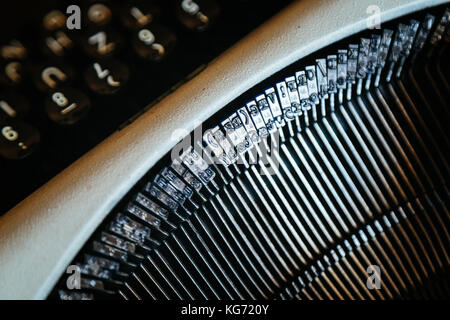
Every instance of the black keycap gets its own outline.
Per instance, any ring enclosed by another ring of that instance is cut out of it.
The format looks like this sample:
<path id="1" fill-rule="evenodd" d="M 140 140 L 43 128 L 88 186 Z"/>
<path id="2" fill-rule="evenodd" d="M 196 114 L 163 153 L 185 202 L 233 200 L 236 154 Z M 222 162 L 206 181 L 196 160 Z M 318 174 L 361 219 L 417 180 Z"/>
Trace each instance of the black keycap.
<path id="1" fill-rule="evenodd" d="M 18 120 L 13 120 L 11 121 L 0 121 L 0 156 L 9 159 L 15 160 L 24 158 L 31 154 L 37 147 L 40 141 L 40 135 L 38 130 L 22 121 Z"/>
<path id="2" fill-rule="evenodd" d="M 0 83 L 6 86 L 18 86 L 23 83 L 26 74 L 26 70 L 25 63 L 22 61 L 17 60 L 7 61 L 1 58 L 0 59 Z"/>
<path id="3" fill-rule="evenodd" d="M 92 26 L 93 25 L 101 27 L 106 25 L 110 23 L 112 19 L 112 12 L 111 8 L 107 5 L 103 3 L 95 3 L 91 5 L 87 8 L 86 15 L 86 20 L 88 24 Z"/>
<path id="4" fill-rule="evenodd" d="M 25 70 L 24 61 L 28 56 L 28 51 L 27 47 L 22 43 L 24 42 L 14 39 L 0 45 L 0 83 L 9 86 L 14 86 L 18 85 L 22 83 Z"/>
<path id="5" fill-rule="evenodd" d="M 142 1 L 134 1 L 125 5 L 121 9 L 121 21 L 125 27 L 131 30 L 136 30 L 143 27 L 147 26 L 151 23 L 155 22 L 160 15 L 161 11 L 160 7 L 154 4 L 148 2 Z"/>
<path id="6" fill-rule="evenodd" d="M 26 47 L 21 41 L 14 39 L 6 43 L 1 44 L 0 47 L 0 58 L 1 58 L 7 61 L 19 60 L 23 60 L 27 58 L 28 54 L 28 51 Z"/>
<path id="7" fill-rule="evenodd" d="M 156 24 L 152 24 L 135 32 L 133 39 L 133 45 L 137 54 L 142 57 L 150 60 L 157 61 L 168 55 L 171 50 L 172 50 L 176 43 L 176 37 L 174 33 L 167 28 L 161 25 Z"/>
<path id="8" fill-rule="evenodd" d="M 92 57 L 108 57 L 118 52 L 121 47 L 123 43 L 123 38 L 121 34 L 113 30 L 109 29 L 102 29 L 89 32 L 84 36 L 83 35 L 82 44 L 83 48 L 88 55 Z"/>
<path id="9" fill-rule="evenodd" d="M 45 101 L 45 106 L 46 112 L 50 119 L 59 124 L 68 125 L 76 123 L 85 116 L 90 108 L 90 102 L 87 96 L 79 90 L 69 87 L 65 87 L 51 92 L 47 97 Z"/>
<path id="10" fill-rule="evenodd" d="M 75 47 L 76 42 L 74 37 L 72 33 L 68 30 L 60 29 L 62 30 L 58 30 L 51 32 L 45 32 L 42 37 L 41 42 L 41 47 L 44 54 L 53 57 L 63 57 L 68 55 Z"/>
<path id="11" fill-rule="evenodd" d="M 53 63 L 49 62 L 41 65 L 43 66 L 38 67 L 34 73 L 33 78 L 35 84 L 38 89 L 42 91 L 49 91 L 54 90 L 63 85 L 66 85 L 72 81 L 74 77 L 75 73 L 74 68 L 67 64 L 63 63 Z"/>
<path id="12" fill-rule="evenodd" d="M 175 13 L 179 21 L 187 28 L 191 30 L 201 31 L 206 29 L 212 24 L 219 14 L 220 8 L 217 2 L 213 0 L 178 0 L 175 9 Z"/>
<path id="13" fill-rule="evenodd" d="M 127 66 L 116 60 L 111 59 L 104 61 L 97 61 L 92 63 L 85 71 L 85 80 L 90 89 L 95 92 L 99 94 L 110 94 L 115 92 L 125 85 L 128 80 L 129 76 L 129 70 Z"/>
<path id="14" fill-rule="evenodd" d="M 43 17 L 42 24 L 44 29 L 51 32 L 62 29 L 66 27 L 66 22 L 67 18 L 65 14 L 61 11 L 56 9 L 50 11 Z"/>
<path id="15" fill-rule="evenodd" d="M 7 121 L 16 119 L 20 119 L 25 117 L 29 114 L 31 107 L 27 99 L 23 96 L 19 94 L 14 92 L 9 91 L 7 92 L 0 92 L 0 121 L 2 120 Z"/>

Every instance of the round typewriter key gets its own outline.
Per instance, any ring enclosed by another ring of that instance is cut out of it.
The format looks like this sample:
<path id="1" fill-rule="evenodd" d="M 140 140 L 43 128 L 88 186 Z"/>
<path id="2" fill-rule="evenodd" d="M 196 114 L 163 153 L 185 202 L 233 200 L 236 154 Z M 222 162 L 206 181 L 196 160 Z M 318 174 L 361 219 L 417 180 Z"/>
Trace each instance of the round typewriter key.
<path id="1" fill-rule="evenodd" d="M 89 24 L 92 24 L 98 26 L 103 26 L 107 24 L 111 21 L 112 17 L 112 13 L 110 8 L 106 5 L 101 3 L 95 3 L 90 6 L 87 11 L 87 19 Z"/>
<path id="2" fill-rule="evenodd" d="M 207 29 L 211 25 L 218 15 L 220 10 L 219 4 L 213 0 L 178 0 L 175 12 L 178 19 L 185 27 L 191 30 L 201 31 Z"/>
<path id="3" fill-rule="evenodd" d="M 0 120 L 4 120 L 17 119 L 27 116 L 31 108 L 29 103 L 27 99 L 21 95 L 11 92 L 0 92 Z"/>
<path id="4" fill-rule="evenodd" d="M 90 89 L 95 92 L 99 94 L 111 94 L 115 92 L 125 85 L 128 80 L 129 76 L 129 70 L 127 66 L 115 60 L 111 59 L 107 61 L 96 62 L 92 63 L 85 71 L 85 79 Z"/>
<path id="5" fill-rule="evenodd" d="M 62 57 L 67 55 L 75 46 L 75 41 L 72 34 L 68 31 L 64 30 L 59 30 L 50 33 L 46 33 L 43 37 L 41 41 L 41 47 L 44 53 L 50 56 Z"/>
<path id="6" fill-rule="evenodd" d="M 161 60 L 164 57 L 172 50 L 175 45 L 176 41 L 176 35 L 167 28 L 161 25 L 154 24 L 136 31 L 135 35 L 133 39 L 133 45 L 137 54 L 142 57 L 148 59 L 155 61 Z"/>
<path id="7" fill-rule="evenodd" d="M 0 121 L 0 156 L 1 156 L 7 159 L 11 159 L 15 160 L 24 158 L 31 154 L 40 142 L 40 135 L 37 129 L 19 120 L 14 120 L 12 121 Z"/>
<path id="8" fill-rule="evenodd" d="M 42 91 L 48 91 L 53 90 L 61 86 L 61 85 L 69 83 L 74 77 L 75 72 L 73 68 L 69 65 L 61 63 L 47 63 L 49 64 L 44 64 L 40 67 L 36 69 L 34 76 L 34 81 L 38 89 Z"/>
<path id="9" fill-rule="evenodd" d="M 45 100 L 45 106 L 46 112 L 50 119 L 57 123 L 66 125 L 73 124 L 77 122 L 84 117 L 90 108 L 90 101 L 86 95 L 77 89 L 66 87 L 51 92 Z"/>
<path id="10" fill-rule="evenodd" d="M 45 15 L 42 22 L 45 29 L 49 31 L 52 31 L 64 28 L 66 25 L 67 16 L 59 10 L 52 10 Z"/>
<path id="11" fill-rule="evenodd" d="M 0 44 L 0 83 L 10 86 L 15 86 L 20 84 L 23 80 L 24 66 L 24 61 L 28 55 L 28 51 L 21 41 L 14 39 L 8 42 Z"/>
<path id="12" fill-rule="evenodd" d="M 161 12 L 160 8 L 154 4 L 142 1 L 133 1 L 133 2 L 124 6 L 121 10 L 121 20 L 124 26 L 129 29 L 134 30 L 141 28 L 148 25 L 156 20 L 160 16 Z"/>
<path id="13" fill-rule="evenodd" d="M 4 85 L 11 86 L 18 86 L 23 82 L 26 69 L 23 62 L 19 61 L 5 61 L 0 58 L 0 83 Z"/>
<path id="14" fill-rule="evenodd" d="M 82 45 L 85 51 L 89 56 L 94 57 L 107 57 L 112 55 L 119 51 L 123 43 L 123 37 L 119 33 L 112 30 L 97 30 L 89 33 L 82 38 Z"/>
<path id="15" fill-rule="evenodd" d="M 4 58 L 3 59 L 8 61 L 15 60 L 24 60 L 27 56 L 28 55 L 28 51 L 26 47 L 24 46 L 22 42 L 15 39 L 14 39 L 9 42 L 1 45 L 0 48 L 0 58 Z"/>

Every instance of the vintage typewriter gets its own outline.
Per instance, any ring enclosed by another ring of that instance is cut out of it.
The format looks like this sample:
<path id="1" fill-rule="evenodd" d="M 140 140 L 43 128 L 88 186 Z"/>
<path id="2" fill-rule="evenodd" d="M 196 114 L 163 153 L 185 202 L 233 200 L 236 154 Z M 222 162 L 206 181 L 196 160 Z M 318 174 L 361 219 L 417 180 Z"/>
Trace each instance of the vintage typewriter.
<path id="1" fill-rule="evenodd" d="M 71 3 L 55 4 L 20 34 L 8 37 L 0 48 L 0 172 L 3 184 L 0 211 L 6 213 L 0 217 L 0 298 L 5 299 L 310 299 L 440 299 L 450 297 L 449 243 L 448 136 L 450 85 L 450 5 L 444 1 L 349 1 L 253 1 L 186 0 L 180 1 L 88 2 L 81 5 L 82 29 L 67 31 L 65 10 Z"/>

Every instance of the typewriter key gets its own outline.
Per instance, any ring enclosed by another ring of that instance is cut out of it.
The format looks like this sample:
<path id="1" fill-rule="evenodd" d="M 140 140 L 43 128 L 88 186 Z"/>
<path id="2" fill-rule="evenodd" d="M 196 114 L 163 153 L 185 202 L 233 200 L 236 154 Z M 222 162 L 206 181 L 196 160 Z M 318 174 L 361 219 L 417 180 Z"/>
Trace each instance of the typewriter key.
<path id="1" fill-rule="evenodd" d="M 44 54 L 55 57 L 62 57 L 67 55 L 75 46 L 75 41 L 73 36 L 70 32 L 63 30 L 58 30 L 51 33 L 46 33 L 41 41 L 41 47 L 44 53 Z"/>
<path id="2" fill-rule="evenodd" d="M 219 5 L 216 1 L 192 0 L 179 0 L 176 6 L 175 13 L 179 21 L 187 28 L 191 30 L 202 31 L 208 28 L 213 22 L 219 13 L 220 9 Z"/>
<path id="3" fill-rule="evenodd" d="M 11 85 L 18 85 L 22 83 L 23 77 L 24 69 L 24 64 L 23 60 L 27 58 L 28 54 L 27 48 L 19 41 L 14 39 L 7 43 L 2 44 L 0 47 L 0 83 L 10 86 Z"/>
<path id="4" fill-rule="evenodd" d="M 135 33 L 133 40 L 133 45 L 137 54 L 142 57 L 150 60 L 157 61 L 164 57 L 172 50 L 175 45 L 176 41 L 176 36 L 167 28 L 161 25 L 155 25 L 157 24 L 141 29 Z"/>
<path id="5" fill-rule="evenodd" d="M 24 158 L 32 153 L 40 141 L 40 135 L 38 130 L 31 126 L 21 121 L 14 120 L 12 121 L 0 121 L 0 156 L 9 159 L 15 160 Z"/>
<path id="6" fill-rule="evenodd" d="M 112 55 L 118 52 L 121 47 L 123 43 L 123 37 L 118 33 L 112 30 L 108 29 L 109 30 L 96 30 L 87 34 L 82 40 L 82 45 L 84 50 L 89 56 L 94 57 L 107 57 Z"/>
<path id="7" fill-rule="evenodd" d="M 54 90 L 64 84 L 68 83 L 73 79 L 75 72 L 73 68 L 69 65 L 61 63 L 48 63 L 40 65 L 42 67 L 37 68 L 34 74 L 34 82 L 37 88 L 42 91 L 47 91 Z"/>
<path id="8" fill-rule="evenodd" d="M 0 83 L 7 86 L 18 86 L 23 83 L 24 77 L 26 73 L 26 69 L 23 62 L 14 60 L 15 61 L 3 61 L 0 57 Z"/>
<path id="9" fill-rule="evenodd" d="M 17 119 L 25 117 L 29 113 L 30 109 L 30 105 L 26 98 L 18 94 L 11 92 L 0 92 L 0 120 Z"/>
<path id="10" fill-rule="evenodd" d="M 59 124 L 67 125 L 76 123 L 85 116 L 90 107 L 90 101 L 86 95 L 77 89 L 66 87 L 51 92 L 46 99 L 45 104 L 46 112 L 50 119 Z"/>
<path id="11" fill-rule="evenodd" d="M 19 41 L 15 39 L 13 39 L 8 43 L 2 44 L 0 47 L 0 58 L 2 58 L 6 60 L 23 60 L 27 57 L 28 53 L 28 51 L 26 47 Z"/>
<path id="12" fill-rule="evenodd" d="M 112 13 L 110 8 L 104 4 L 100 3 L 95 3 L 88 8 L 87 15 L 87 20 L 89 24 L 99 26 L 103 26 L 107 24 L 111 21 L 112 17 Z"/>
<path id="13" fill-rule="evenodd" d="M 131 3 L 124 6 L 121 11 L 121 20 L 124 26 L 129 29 L 134 30 L 141 28 L 148 25 L 153 22 L 160 16 L 161 12 L 160 8 L 156 5 L 149 3 L 141 1 L 135 1 Z"/>
<path id="14" fill-rule="evenodd" d="M 64 28 L 66 26 L 66 22 L 67 18 L 64 13 L 58 10 L 52 10 L 45 15 L 42 22 L 45 29 L 49 31 L 53 31 Z"/>
<path id="15" fill-rule="evenodd" d="M 115 60 L 107 60 L 109 61 L 96 62 L 92 63 L 85 71 L 85 79 L 90 89 L 95 92 L 99 94 L 110 94 L 115 92 L 119 89 L 125 85 L 128 80 L 129 76 L 129 70 L 127 66 Z"/>

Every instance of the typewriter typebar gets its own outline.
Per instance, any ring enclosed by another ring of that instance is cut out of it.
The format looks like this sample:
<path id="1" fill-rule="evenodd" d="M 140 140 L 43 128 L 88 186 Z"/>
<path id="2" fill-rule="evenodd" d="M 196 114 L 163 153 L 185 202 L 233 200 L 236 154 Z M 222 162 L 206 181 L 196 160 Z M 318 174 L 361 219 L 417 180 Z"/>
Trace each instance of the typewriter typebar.
<path id="1" fill-rule="evenodd" d="M 450 5 L 444 1 L 379 1 L 374 8 L 372 1 L 303 1 L 294 2 L 209 64 L 202 72 L 124 128 L 118 131 L 0 218 L 0 297 L 73 300 L 86 299 L 370 299 L 433 299 L 450 297 L 449 241 L 448 136 L 450 85 Z M 7 128 L 3 135 L 13 138 L 14 132 Z M 194 20 L 185 23 L 199 28 Z"/>

